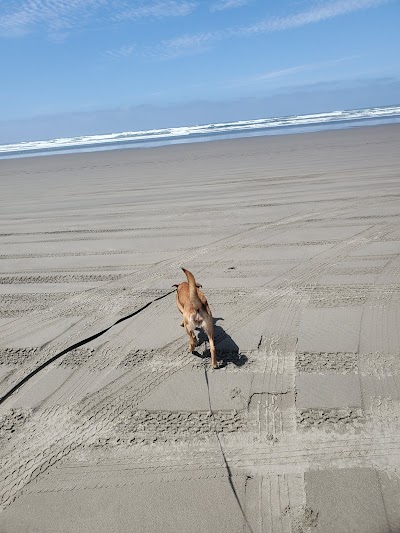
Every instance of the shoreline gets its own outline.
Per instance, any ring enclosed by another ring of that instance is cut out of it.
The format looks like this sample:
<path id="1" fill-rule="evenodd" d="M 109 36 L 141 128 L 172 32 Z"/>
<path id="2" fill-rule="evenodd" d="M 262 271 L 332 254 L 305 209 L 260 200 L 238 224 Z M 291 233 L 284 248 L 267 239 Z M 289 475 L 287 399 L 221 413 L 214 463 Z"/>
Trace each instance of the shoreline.
<path id="1" fill-rule="evenodd" d="M 226 139 L 211 139 L 198 142 L 192 142 L 151 147 L 119 148 L 107 150 L 53 154 L 33 155 L 32 154 L 20 157 L 14 157 L 0 158 L 0 171 L 2 166 L 12 166 L 20 161 L 23 167 L 25 162 L 36 161 L 39 167 L 42 160 L 48 160 L 61 161 L 64 157 L 67 161 L 75 158 L 84 160 L 85 158 L 99 160 L 108 159 L 135 159 L 135 153 L 140 160 L 146 154 L 154 154 L 177 151 L 176 153 L 194 150 L 199 152 L 206 151 L 210 145 L 212 151 L 224 150 L 243 143 L 244 147 L 254 142 L 254 146 L 268 145 L 273 147 L 281 143 L 289 145 L 295 145 L 302 139 L 307 146 L 315 141 L 329 139 L 337 140 L 341 137 L 350 138 L 359 135 L 361 139 L 368 137 L 384 136 L 388 133 L 396 134 L 400 129 L 400 124 L 375 125 L 341 129 L 332 129 L 314 132 L 298 133 L 279 135 L 259 135 Z"/>
<path id="2" fill-rule="evenodd" d="M 255 129 L 238 133 L 230 132 L 205 135 L 198 134 L 190 136 L 183 135 L 164 140 L 156 141 L 147 140 L 137 141 L 130 140 L 117 142 L 94 143 L 73 147 L 64 147 L 60 148 L 54 147 L 28 150 L 19 152 L 17 151 L 3 155 L 0 152 L 0 161 L 2 160 L 31 157 L 44 157 L 54 155 L 65 155 L 81 153 L 86 153 L 132 149 L 148 149 L 166 146 L 171 146 L 209 142 L 217 142 L 223 140 L 230 140 L 246 138 L 263 137 L 270 137 L 316 133 L 331 131 L 344 130 L 369 127 L 386 126 L 392 125 L 400 123 L 400 118 L 384 118 L 371 118 L 357 120 L 319 124 L 313 124 L 294 126 L 284 126 L 271 129 L 266 128 L 259 130 Z"/>

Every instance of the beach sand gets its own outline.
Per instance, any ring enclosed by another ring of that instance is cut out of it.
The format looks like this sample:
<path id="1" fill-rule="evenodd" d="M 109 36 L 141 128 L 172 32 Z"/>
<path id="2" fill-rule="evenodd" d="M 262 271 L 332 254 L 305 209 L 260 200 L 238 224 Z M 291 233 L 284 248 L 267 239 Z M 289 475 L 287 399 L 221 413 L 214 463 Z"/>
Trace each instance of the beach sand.
<path id="1" fill-rule="evenodd" d="M 345 532 L 376 533 L 400 531 L 400 195 L 400 125 L 392 125 L 296 135 L 271 136 L 154 148 L 0 160 L 0 326 L 0 393 L 7 396 L 0 408 L 2 533 L 216 532 L 225 533 Z M 216 339 L 221 369 L 211 370 L 208 345 L 201 334 L 198 353 L 191 355 L 170 285 L 185 280 L 180 265 L 189 268 L 203 286 L 216 320 Z"/>

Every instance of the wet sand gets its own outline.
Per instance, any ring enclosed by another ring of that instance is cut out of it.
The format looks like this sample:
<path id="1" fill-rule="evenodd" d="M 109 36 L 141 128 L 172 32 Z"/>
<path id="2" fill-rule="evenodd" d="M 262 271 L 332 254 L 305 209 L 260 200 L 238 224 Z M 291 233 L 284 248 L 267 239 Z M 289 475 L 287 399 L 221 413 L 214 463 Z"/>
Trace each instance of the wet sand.
<path id="1" fill-rule="evenodd" d="M 301 533 L 400 531 L 400 201 L 400 125 L 306 134 L 242 139 L 156 148 L 17 159 L 0 161 L 0 391 L 2 396 L 13 390 L 0 405 L 1 503 L 0 530 L 8 533 L 135 532 Z M 220 370 L 211 370 L 207 341 L 200 332 L 197 353 L 191 355 L 170 285 L 184 280 L 180 265 L 189 268 L 203 286 L 214 315 Z"/>

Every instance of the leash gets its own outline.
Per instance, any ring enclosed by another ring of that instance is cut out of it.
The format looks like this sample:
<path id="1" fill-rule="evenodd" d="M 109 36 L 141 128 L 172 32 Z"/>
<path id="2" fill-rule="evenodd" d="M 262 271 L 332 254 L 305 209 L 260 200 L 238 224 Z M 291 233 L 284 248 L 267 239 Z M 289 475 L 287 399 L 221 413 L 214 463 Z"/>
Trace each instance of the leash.
<path id="1" fill-rule="evenodd" d="M 214 412 L 211 405 L 211 400 L 209 384 L 208 376 L 205 363 L 204 364 L 204 371 L 205 379 L 207 387 L 209 408 L 211 415 L 213 420 L 214 432 L 216 436 L 223 460 L 225 468 L 227 472 L 228 476 L 228 481 L 235 499 L 237 503 L 244 520 L 250 532 L 250 533 L 254 533 L 249 523 L 241 503 L 235 487 L 233 483 L 232 474 L 231 470 L 229 465 L 218 433 L 217 428 Z"/>
<path id="2" fill-rule="evenodd" d="M 30 372 L 20 380 L 0 398 L 0 405 L 6 401 L 10 396 L 42 370 L 61 357 L 69 352 L 86 344 L 99 337 L 117 325 L 130 318 L 138 314 L 146 309 L 155 302 L 163 299 L 175 292 L 177 288 L 174 289 L 154 299 L 135 311 L 126 316 L 119 319 L 111 325 L 103 330 L 92 335 L 74 344 L 52 356 Z M 241 513 L 250 532 L 254 533 L 248 521 L 243 508 L 232 480 L 232 473 L 227 460 L 217 429 L 215 417 L 211 404 L 211 400 L 208 376 L 205 364 L 204 365 L 204 372 L 208 395 L 208 400 L 210 412 L 213 420 L 214 432 L 216 436 L 227 473 L 230 486 Z"/>
<path id="3" fill-rule="evenodd" d="M 22 386 L 42 370 L 61 357 L 71 351 L 82 346 L 95 339 L 101 336 L 115 326 L 120 323 L 138 314 L 155 302 L 165 298 L 177 290 L 173 289 L 165 294 L 154 299 L 135 311 L 126 316 L 119 319 L 110 326 L 105 329 L 86 338 L 74 344 L 51 357 L 29 373 L 18 382 L 0 398 L 0 405 Z"/>

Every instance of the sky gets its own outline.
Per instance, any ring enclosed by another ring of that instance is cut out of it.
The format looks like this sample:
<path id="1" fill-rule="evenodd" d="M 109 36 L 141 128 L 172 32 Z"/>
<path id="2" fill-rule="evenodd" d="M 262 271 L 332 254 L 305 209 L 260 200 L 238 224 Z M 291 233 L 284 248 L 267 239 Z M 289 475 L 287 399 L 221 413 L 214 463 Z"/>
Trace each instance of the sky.
<path id="1" fill-rule="evenodd" d="M 399 34 L 400 0 L 38 0 L 3 0 L 0 4 L 0 47 L 1 59 L 0 108 L 0 143 L 69 136 L 187 125 L 400 104 L 400 39 Z"/>

